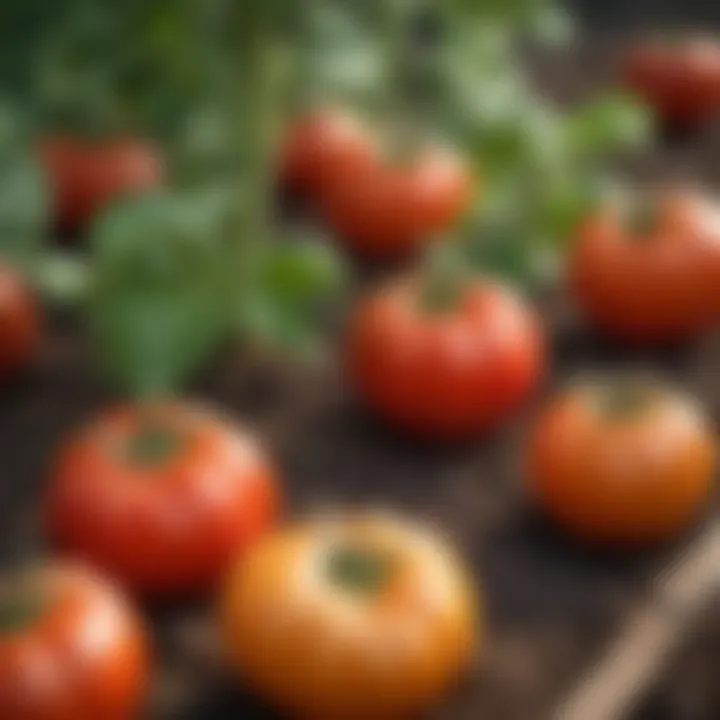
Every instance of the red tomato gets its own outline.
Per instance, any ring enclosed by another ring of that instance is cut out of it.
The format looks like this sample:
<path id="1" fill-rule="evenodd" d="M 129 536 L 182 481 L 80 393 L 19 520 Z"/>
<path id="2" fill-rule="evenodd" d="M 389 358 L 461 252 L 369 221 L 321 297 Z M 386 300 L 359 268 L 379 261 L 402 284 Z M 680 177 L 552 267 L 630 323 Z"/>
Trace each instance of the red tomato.
<path id="1" fill-rule="evenodd" d="M 717 455 L 715 438 L 710 424 L 692 399 L 658 384 L 630 383 L 626 380 L 586 383 L 571 389 L 553 401 L 539 418 L 530 439 L 528 454 L 530 486 L 540 505 L 563 527 L 592 542 L 619 545 L 642 543 L 670 537 L 688 525 L 709 500 L 713 486 Z"/>
<path id="2" fill-rule="evenodd" d="M 435 236 L 450 228 L 468 207 L 473 198 L 474 182 L 470 169 L 455 153 L 446 148 L 427 147 L 409 159 L 395 163 L 388 161 L 368 165 L 360 171 L 339 176 L 324 195 L 324 211 L 329 225 L 357 254 L 374 259 L 398 258 L 410 253 Z"/>
<path id="3" fill-rule="evenodd" d="M 52 565 L 7 578 L 0 594 L 0 716 L 5 720 L 127 720 L 138 717 L 149 674 L 148 651 L 144 629 L 132 610 L 113 588 L 86 570 L 77 567 Z"/>
<path id="4" fill-rule="evenodd" d="M 720 212 L 717 206 L 699 197 L 686 194 L 665 194 L 634 217 L 625 217 L 616 207 L 604 207 L 587 219 L 580 229 L 575 248 L 570 259 L 570 280 L 578 300 L 589 317 L 610 333 L 637 343 L 660 343 L 681 340 L 717 322 L 720 312 L 720 297 L 716 289 L 720 286 Z"/>
<path id="5" fill-rule="evenodd" d="M 217 581 L 230 559 L 274 521 L 278 502 L 273 474 L 266 458 L 253 438 L 212 414 L 182 404 L 125 407 L 100 417 L 61 449 L 52 477 L 47 512 L 50 531 L 66 549 L 98 566 L 137 592 L 156 595 L 202 591 Z"/>
<path id="6" fill-rule="evenodd" d="M 59 229 L 70 233 L 82 230 L 98 211 L 122 195 L 144 191 L 161 184 L 164 173 L 164 165 L 158 150 L 148 143 L 134 138 L 118 138 L 97 142 L 69 136 L 49 136 L 40 142 L 40 155 L 54 191 L 56 220 Z"/>
<path id="7" fill-rule="evenodd" d="M 317 199 L 328 186 L 332 184 L 337 176 L 352 173 L 374 162 L 375 151 L 370 132 L 357 117 L 339 109 L 321 108 L 299 118 L 289 126 L 281 153 L 281 180 L 288 187 L 296 191 L 305 193 Z"/>
<path id="8" fill-rule="evenodd" d="M 652 106 L 669 122 L 684 125 L 691 125 L 715 115 L 720 111 L 720 43 L 708 39 L 688 38 L 679 42 L 648 41 L 633 48 L 626 59 L 624 73 L 627 84 L 631 87 Z"/>
<path id="9" fill-rule="evenodd" d="M 6 377 L 26 365 L 37 350 L 40 340 L 40 314 L 34 298 L 21 276 L 7 266 L 0 266 L 0 377 Z"/>
<path id="10" fill-rule="evenodd" d="M 396 426 L 421 436 L 444 438 L 463 437 L 495 425 L 522 402 L 537 384 L 544 362 L 544 341 L 534 313 L 506 287 L 486 281 L 467 285 L 451 308 L 430 311 L 422 306 L 422 287 L 415 281 L 383 288 L 362 302 L 352 318 L 348 350 L 348 372 L 360 395 L 377 413 Z"/>

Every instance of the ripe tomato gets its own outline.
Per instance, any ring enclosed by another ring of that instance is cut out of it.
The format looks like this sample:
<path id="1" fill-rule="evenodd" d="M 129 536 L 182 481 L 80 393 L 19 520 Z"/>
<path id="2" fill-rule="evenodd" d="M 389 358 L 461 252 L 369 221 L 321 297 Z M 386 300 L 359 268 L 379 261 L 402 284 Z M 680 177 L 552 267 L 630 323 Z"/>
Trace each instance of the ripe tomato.
<path id="1" fill-rule="evenodd" d="M 678 42 L 647 41 L 632 48 L 625 61 L 624 73 L 627 84 L 659 112 L 662 118 L 672 123 L 686 126 L 695 124 L 716 115 L 720 110 L 720 42 L 697 38 L 687 38 Z"/>
<path id="2" fill-rule="evenodd" d="M 468 207 L 473 198 L 474 180 L 470 170 L 460 157 L 448 148 L 428 146 L 403 160 L 394 162 L 387 160 L 368 165 L 354 173 L 346 173 L 337 177 L 324 196 L 324 211 L 328 224 L 349 247 L 358 254 L 373 259 L 391 259 L 407 255 L 438 234 L 449 229 Z"/>
<path id="3" fill-rule="evenodd" d="M 362 301 L 351 322 L 348 347 L 348 372 L 360 395 L 377 413 L 396 426 L 422 436 L 445 438 L 463 437 L 495 425 L 524 400 L 538 382 L 544 362 L 544 342 L 534 314 L 510 289 L 489 281 L 475 281 L 464 288 L 452 306 L 441 310 L 423 308 L 421 283 L 411 281 L 386 287 Z"/>
<path id="4" fill-rule="evenodd" d="M 47 508 L 49 530 L 66 549 L 100 567 L 138 593 L 157 595 L 202 591 L 215 582 L 224 571 L 230 558 L 270 525 L 275 517 L 277 500 L 273 474 L 264 455 L 252 437 L 215 416 L 192 406 L 166 404 L 123 408 L 100 417 L 63 448 L 54 469 Z"/>
<path id="5" fill-rule="evenodd" d="M 711 493 L 716 462 L 715 438 L 706 418 L 691 399 L 661 384 L 625 379 L 583 384 L 570 389 L 552 402 L 539 418 L 529 441 L 528 456 L 530 486 L 541 506 L 560 524 L 579 536 L 598 543 L 633 544 L 663 539 L 684 528 L 696 515 Z"/>
<path id="6" fill-rule="evenodd" d="M 38 349 L 41 334 L 39 310 L 33 297 L 26 284 L 19 274 L 7 266 L 0 266 L 0 377 L 6 377 L 25 366 Z"/>
<path id="7" fill-rule="evenodd" d="M 449 548 L 426 530 L 389 517 L 372 515 L 316 521 L 283 530 L 262 540 L 233 568 L 222 600 L 221 620 L 229 654 L 240 675 L 255 689 L 277 705 L 305 717 L 356 719 L 408 717 L 436 702 L 473 660 L 478 631 L 477 602 L 469 577 Z"/>
<path id="8" fill-rule="evenodd" d="M 96 142 L 70 136 L 50 136 L 41 141 L 39 151 L 54 193 L 57 226 L 62 232 L 73 233 L 83 229 L 94 216 L 109 203 L 123 195 L 145 191 L 160 184 L 164 174 L 164 166 L 158 150 L 150 144 L 135 138 L 117 138 Z"/>
<path id="9" fill-rule="evenodd" d="M 62 565 L 50 565 L 7 578 L 0 592 L 0 716 L 5 720 L 125 720 L 137 717 L 146 687 L 149 671 L 148 652 L 144 630 L 135 614 L 113 588 L 85 569 Z"/>
<path id="10" fill-rule="evenodd" d="M 319 108 L 297 119 L 289 126 L 280 155 L 280 174 L 282 183 L 294 191 L 303 193 L 318 199 L 325 189 L 333 183 L 335 178 L 343 174 L 351 174 L 374 161 L 375 150 L 369 129 L 365 127 L 359 119 L 348 112 L 334 108 Z"/>
<path id="11" fill-rule="evenodd" d="M 720 211 L 717 206 L 697 196 L 678 193 L 662 196 L 630 217 L 626 217 L 614 207 L 604 207 L 587 219 L 580 229 L 575 248 L 570 259 L 570 279 L 576 298 L 588 316 L 607 331 L 624 339 L 638 343 L 660 343 L 681 340 L 696 333 L 717 322 L 720 315 L 720 304 L 717 289 L 720 284 Z"/>

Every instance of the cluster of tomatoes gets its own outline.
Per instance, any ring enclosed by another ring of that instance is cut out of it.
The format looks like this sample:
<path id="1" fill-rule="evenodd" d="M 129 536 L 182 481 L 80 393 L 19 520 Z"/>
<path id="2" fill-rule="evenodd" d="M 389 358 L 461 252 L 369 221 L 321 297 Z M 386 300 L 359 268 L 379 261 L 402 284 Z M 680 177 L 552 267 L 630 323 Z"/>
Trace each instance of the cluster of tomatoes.
<path id="1" fill-rule="evenodd" d="M 217 620 L 229 662 L 247 684 L 273 704 L 302 716 L 337 718 L 405 718 L 437 702 L 474 660 L 481 627 L 479 599 L 469 572 L 447 542 L 425 526 L 383 512 L 325 516 L 287 525 L 282 522 L 282 482 L 269 454 L 252 434 L 211 410 L 181 402 L 149 402 L 124 406 L 97 418 L 63 444 L 54 461 L 43 506 L 46 532 L 73 560 L 19 573 L 0 586 L 0 716 L 6 720 L 127 720 L 140 713 L 151 671 L 148 633 L 129 596 L 166 600 L 221 589 Z M 368 293 L 350 317 L 343 350 L 347 375 L 359 398 L 383 421 L 425 440 L 469 439 L 499 426 L 525 404 L 541 382 L 548 359 L 548 344 L 540 317 L 518 292 L 497 279 L 464 279 L 448 296 L 428 302 L 427 282 L 419 272 Z M 561 392 L 537 415 L 523 449 L 529 492 L 541 508 L 571 534 L 592 543 L 625 546 L 666 539 L 693 522 L 711 495 L 716 461 L 714 433 L 695 400 L 659 381 L 645 378 L 604 377 L 582 381 Z M 584 218 L 568 261 L 569 286 L 578 305 L 595 325 L 625 341 L 643 344 L 680 342 L 720 322 L 720 215 L 716 205 L 696 194 L 678 191 L 636 200 L 625 206 L 605 205 Z M 478 184 L 460 157 L 448 148 L 427 145 L 402 158 L 387 157 L 364 125 L 347 113 L 325 109 L 307 115 L 290 128 L 282 155 L 281 180 L 314 200 L 324 218 L 351 250 L 375 259 L 406 255 L 453 225 L 467 207 Z M 75 231 L 116 194 L 140 190 L 161 181 L 163 165 L 151 147 L 131 141 L 90 148 L 66 138 L 45 142 L 41 151 L 56 192 L 58 225 Z M 0 370 L 7 375 L 23 366 L 36 350 L 41 332 L 35 301 L 18 275 L 5 268 L 0 275 Z"/>

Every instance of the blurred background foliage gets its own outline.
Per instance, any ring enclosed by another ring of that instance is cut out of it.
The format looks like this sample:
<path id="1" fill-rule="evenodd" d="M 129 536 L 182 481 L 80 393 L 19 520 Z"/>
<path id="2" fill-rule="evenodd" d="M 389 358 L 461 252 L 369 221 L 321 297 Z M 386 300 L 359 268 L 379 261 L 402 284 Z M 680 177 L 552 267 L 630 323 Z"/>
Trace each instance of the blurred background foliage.
<path id="1" fill-rule="evenodd" d="M 457 250 L 473 266 L 533 285 L 553 264 L 554 252 L 601 191 L 605 179 L 597 172 L 608 153 L 638 143 L 649 134 L 644 110 L 624 96 L 614 95 L 573 110 L 561 109 L 539 96 L 524 72 L 518 47 L 563 45 L 574 40 L 573 23 L 565 11 L 543 0 L 198 0 L 4 0 L 0 5 L 0 89 L 0 250 L 25 268 L 46 292 L 60 296 L 92 290 L 91 315 L 106 365 L 131 391 L 170 391 L 230 332 L 301 350 L 317 346 L 317 305 L 338 292 L 348 276 L 319 233 L 309 242 L 285 241 L 272 216 L 275 156 L 284 121 L 300 108 L 321 103 L 348 104 L 380 121 L 400 110 L 423 120 L 425 132 L 445 137 L 469 155 L 482 182 L 482 193 L 456 243 Z M 170 186 L 157 196 L 121 203 L 96 224 L 88 258 L 42 254 L 51 206 L 46 184 L 33 158 L 36 137 L 63 131 L 90 137 L 133 135 L 152 138 L 162 146 L 169 168 Z"/>

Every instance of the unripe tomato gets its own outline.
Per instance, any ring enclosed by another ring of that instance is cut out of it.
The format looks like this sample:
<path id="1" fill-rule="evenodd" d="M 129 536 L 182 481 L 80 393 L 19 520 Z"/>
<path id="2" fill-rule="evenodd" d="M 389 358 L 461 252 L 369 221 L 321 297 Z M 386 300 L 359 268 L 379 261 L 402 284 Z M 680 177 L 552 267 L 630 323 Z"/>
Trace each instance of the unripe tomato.
<path id="1" fill-rule="evenodd" d="M 209 589 L 224 572 L 230 559 L 265 530 L 275 519 L 278 499 L 273 473 L 262 450 L 251 436 L 211 413 L 181 403 L 126 407 L 104 414 L 62 447 L 53 470 L 47 506 L 47 518 L 50 531 L 65 549 L 101 568 L 137 593 L 156 595 L 199 592 Z"/>
<path id="2" fill-rule="evenodd" d="M 469 578 L 450 548 L 423 528 L 380 515 L 314 521 L 284 530 L 260 541 L 232 570 L 222 599 L 221 621 L 230 658 L 245 682 L 272 702 L 303 717 L 357 719 L 410 717 L 438 701 L 473 660 L 478 632 L 477 600 Z"/>
<path id="3" fill-rule="evenodd" d="M 289 189 L 308 195 L 316 201 L 338 176 L 351 174 L 374 162 L 375 148 L 369 129 L 363 125 L 359 118 L 339 108 L 318 108 L 298 118 L 289 125 L 280 154 L 280 180 Z"/>
<path id="4" fill-rule="evenodd" d="M 633 47 L 625 60 L 624 73 L 626 83 L 652 106 L 664 120 L 677 125 L 688 126 L 717 116 L 720 111 L 720 43 L 707 39 L 689 37 L 678 41 L 646 41 Z"/>
<path id="5" fill-rule="evenodd" d="M 668 193 L 650 201 L 648 206 L 636 208 L 628 215 L 609 205 L 592 214 L 581 226 L 569 264 L 570 281 L 576 298 L 589 318 L 611 334 L 635 343 L 666 343 L 685 339 L 717 323 L 720 315 L 720 213 L 718 205 L 688 193 Z"/>
<path id="6" fill-rule="evenodd" d="M 127 720 L 138 716 L 149 675 L 148 651 L 144 629 L 133 611 L 114 588 L 85 569 L 62 565 L 50 565 L 6 578 L 0 591 L 0 716 L 5 720 Z"/>
<path id="7" fill-rule="evenodd" d="M 711 496 L 716 462 L 716 440 L 707 419 L 692 399 L 668 387 L 647 381 L 622 379 L 584 383 L 572 388 L 553 400 L 538 419 L 528 445 L 529 486 L 540 506 L 565 529 L 588 541 L 613 545 L 631 545 L 669 538 L 688 526 Z"/>
<path id="8" fill-rule="evenodd" d="M 337 178 L 324 195 L 324 214 L 330 227 L 356 254 L 372 259 L 392 259 L 409 254 L 451 227 L 469 207 L 473 197 L 475 183 L 470 169 L 456 153 L 447 148 L 426 146 L 404 159 L 379 161 L 354 173 L 347 173 Z"/>
<path id="9" fill-rule="evenodd" d="M 161 184 L 164 174 L 164 163 L 157 148 L 146 142 L 136 138 L 115 138 L 107 140 L 95 141 L 69 136 L 58 135 L 44 138 L 40 144 L 40 157 L 46 169 L 54 195 L 56 223 L 61 232 L 74 233 L 84 229 L 96 214 L 111 202 L 124 195 L 146 191 Z"/>
<path id="10" fill-rule="evenodd" d="M 27 365 L 37 350 L 40 343 L 41 329 L 40 313 L 34 297 L 22 277 L 8 266 L 2 265 L 0 269 L 0 378 L 7 377 Z"/>
<path id="11" fill-rule="evenodd" d="M 544 340 L 535 314 L 508 287 L 489 281 L 473 281 L 464 287 L 451 305 L 440 309 L 424 307 L 422 283 L 412 281 L 384 287 L 362 301 L 351 319 L 347 355 L 348 373 L 360 396 L 377 414 L 402 430 L 428 438 L 448 439 L 463 438 L 496 425 L 523 402 L 539 382 L 544 363 Z"/>

